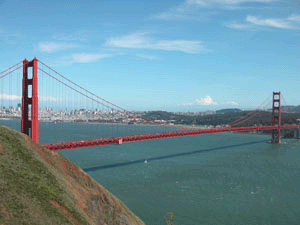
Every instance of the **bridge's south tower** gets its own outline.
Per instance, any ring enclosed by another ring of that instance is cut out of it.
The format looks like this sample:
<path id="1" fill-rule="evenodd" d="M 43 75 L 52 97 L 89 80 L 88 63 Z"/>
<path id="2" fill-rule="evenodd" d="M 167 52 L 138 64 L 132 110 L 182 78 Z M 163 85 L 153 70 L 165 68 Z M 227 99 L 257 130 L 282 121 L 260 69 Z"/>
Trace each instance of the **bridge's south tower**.
<path id="1" fill-rule="evenodd" d="M 281 107 L 280 96 L 280 92 L 273 92 L 273 99 L 272 116 L 272 124 L 273 126 L 277 126 L 277 129 L 273 129 L 272 136 L 272 143 L 280 143 L 281 139 L 280 137 L 281 119 Z"/>
<path id="2" fill-rule="evenodd" d="M 21 128 L 21 132 L 27 135 L 30 135 L 32 139 L 33 140 L 37 143 L 39 143 L 39 132 L 38 109 L 38 88 L 37 65 L 38 61 L 35 57 L 32 61 L 27 61 L 26 58 L 23 62 L 23 84 L 22 107 L 22 115 Z M 32 67 L 32 78 L 28 78 L 28 68 L 29 68 Z M 31 121 L 29 117 L 29 112 L 31 108 Z"/>

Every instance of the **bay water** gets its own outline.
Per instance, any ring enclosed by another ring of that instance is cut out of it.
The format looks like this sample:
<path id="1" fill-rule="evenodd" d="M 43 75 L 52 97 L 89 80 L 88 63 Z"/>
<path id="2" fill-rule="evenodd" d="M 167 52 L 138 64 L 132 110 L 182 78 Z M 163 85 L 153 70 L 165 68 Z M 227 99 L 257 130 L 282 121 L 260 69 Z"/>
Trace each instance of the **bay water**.
<path id="1" fill-rule="evenodd" d="M 270 136 L 240 133 L 226 133 L 164 139 L 105 146 L 68 150 L 59 152 L 77 164 L 97 181 L 121 200 L 138 216 L 147 224 L 152 225 L 165 224 L 164 218 L 168 212 L 174 212 L 174 225 L 208 224 L 262 224 L 267 225 L 300 224 L 300 141 L 293 139 L 285 139 L 283 144 L 269 144 Z M 95 133 L 85 131 L 80 137 L 80 130 L 93 130 L 97 124 L 81 124 L 63 123 L 64 130 L 60 141 L 84 138 L 94 138 Z M 53 142 L 53 134 L 59 132 L 56 124 L 40 123 L 40 143 Z M 160 128 L 152 127 L 146 127 L 150 131 L 157 132 Z"/>

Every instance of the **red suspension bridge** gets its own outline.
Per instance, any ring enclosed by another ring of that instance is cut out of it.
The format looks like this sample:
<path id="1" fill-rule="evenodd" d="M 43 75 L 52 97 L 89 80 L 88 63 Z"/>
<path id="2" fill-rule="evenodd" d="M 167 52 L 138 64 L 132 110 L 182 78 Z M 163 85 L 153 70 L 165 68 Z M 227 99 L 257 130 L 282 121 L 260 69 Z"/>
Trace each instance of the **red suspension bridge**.
<path id="1" fill-rule="evenodd" d="M 283 129 L 299 129 L 300 126 L 295 124 L 282 124 L 281 119 L 281 92 L 273 92 L 272 105 L 272 123 L 264 126 L 242 126 L 242 124 L 263 112 L 262 110 L 256 111 L 251 111 L 246 115 L 236 120 L 217 128 L 201 129 L 188 129 L 171 124 L 168 124 L 163 121 L 151 120 L 135 112 L 131 112 L 96 95 L 56 71 L 42 62 L 35 58 L 31 61 L 25 60 L 5 70 L 0 73 L 0 121 L 16 119 L 20 119 L 21 125 L 20 129 L 22 133 L 28 135 L 37 143 L 39 143 L 39 121 L 45 124 L 44 129 L 50 129 L 54 123 L 67 122 L 93 122 L 95 130 L 94 131 L 93 139 L 81 138 L 82 134 L 77 140 L 63 141 L 61 140 L 54 143 L 43 143 L 43 146 L 54 151 L 61 150 L 116 144 L 139 141 L 205 134 L 233 132 L 244 132 L 251 131 L 272 130 L 272 143 L 280 143 L 281 137 L 279 132 Z M 149 125 L 158 127 L 157 132 L 153 133 L 153 129 L 148 129 Z M 138 124 L 134 127 L 127 124 Z M 59 133 L 58 128 L 54 133 Z M 83 134 L 88 131 L 82 130 Z"/>

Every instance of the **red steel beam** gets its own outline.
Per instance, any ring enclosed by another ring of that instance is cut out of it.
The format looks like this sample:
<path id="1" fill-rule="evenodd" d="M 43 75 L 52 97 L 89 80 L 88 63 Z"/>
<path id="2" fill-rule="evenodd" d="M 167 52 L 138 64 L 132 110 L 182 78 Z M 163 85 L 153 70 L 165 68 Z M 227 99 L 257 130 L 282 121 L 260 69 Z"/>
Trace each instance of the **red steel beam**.
<path id="1" fill-rule="evenodd" d="M 206 134 L 218 133 L 235 132 L 253 131 L 268 130 L 273 130 L 278 128 L 277 126 L 253 126 L 249 127 L 238 127 L 232 128 L 228 127 L 224 128 L 204 129 L 197 129 L 189 131 L 179 131 L 173 132 L 159 133 L 139 135 L 128 136 L 122 137 L 117 137 L 98 139 L 94 139 L 77 141 L 73 141 L 58 143 L 44 144 L 43 146 L 53 151 L 66 150 L 71 149 L 91 147 L 106 145 L 118 144 L 130 142 L 151 140 L 156 139 L 160 139 L 176 137 L 197 135 Z M 291 129 L 300 128 L 300 125 L 292 124 L 294 125 L 283 125 L 279 128 L 283 129 Z"/>
<path id="2" fill-rule="evenodd" d="M 22 108 L 21 131 L 23 133 L 31 136 L 32 140 L 36 142 L 37 143 L 39 143 L 39 131 L 38 108 L 38 75 L 37 73 L 38 61 L 35 57 L 32 61 L 29 61 L 25 59 L 23 62 L 23 79 Z M 32 77 L 30 80 L 28 77 L 28 68 L 32 66 Z M 31 104 L 31 120 L 29 120 L 29 107 Z M 32 93 L 28 93 L 30 84 L 31 85 Z"/>

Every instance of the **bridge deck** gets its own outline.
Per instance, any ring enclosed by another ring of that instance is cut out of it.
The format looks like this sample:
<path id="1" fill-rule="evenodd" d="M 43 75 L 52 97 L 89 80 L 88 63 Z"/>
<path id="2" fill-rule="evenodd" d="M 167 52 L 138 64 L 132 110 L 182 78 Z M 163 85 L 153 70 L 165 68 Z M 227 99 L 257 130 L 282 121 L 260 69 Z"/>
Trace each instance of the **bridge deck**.
<path id="1" fill-rule="evenodd" d="M 148 140 L 168 138 L 186 136 L 217 133 L 238 132 L 268 130 L 278 129 L 278 126 L 252 126 L 248 127 L 239 127 L 229 128 L 231 127 L 208 129 L 198 129 L 186 131 L 181 131 L 161 133 L 148 134 L 138 135 L 119 137 L 113 137 L 109 138 L 95 139 L 75 141 L 56 143 L 44 144 L 43 146 L 53 151 L 65 150 L 70 149 L 90 147 L 105 145 L 119 144 L 123 143 Z M 300 128 L 300 125 L 292 124 L 294 125 L 284 125 L 280 126 L 280 129 L 289 129 Z"/>

